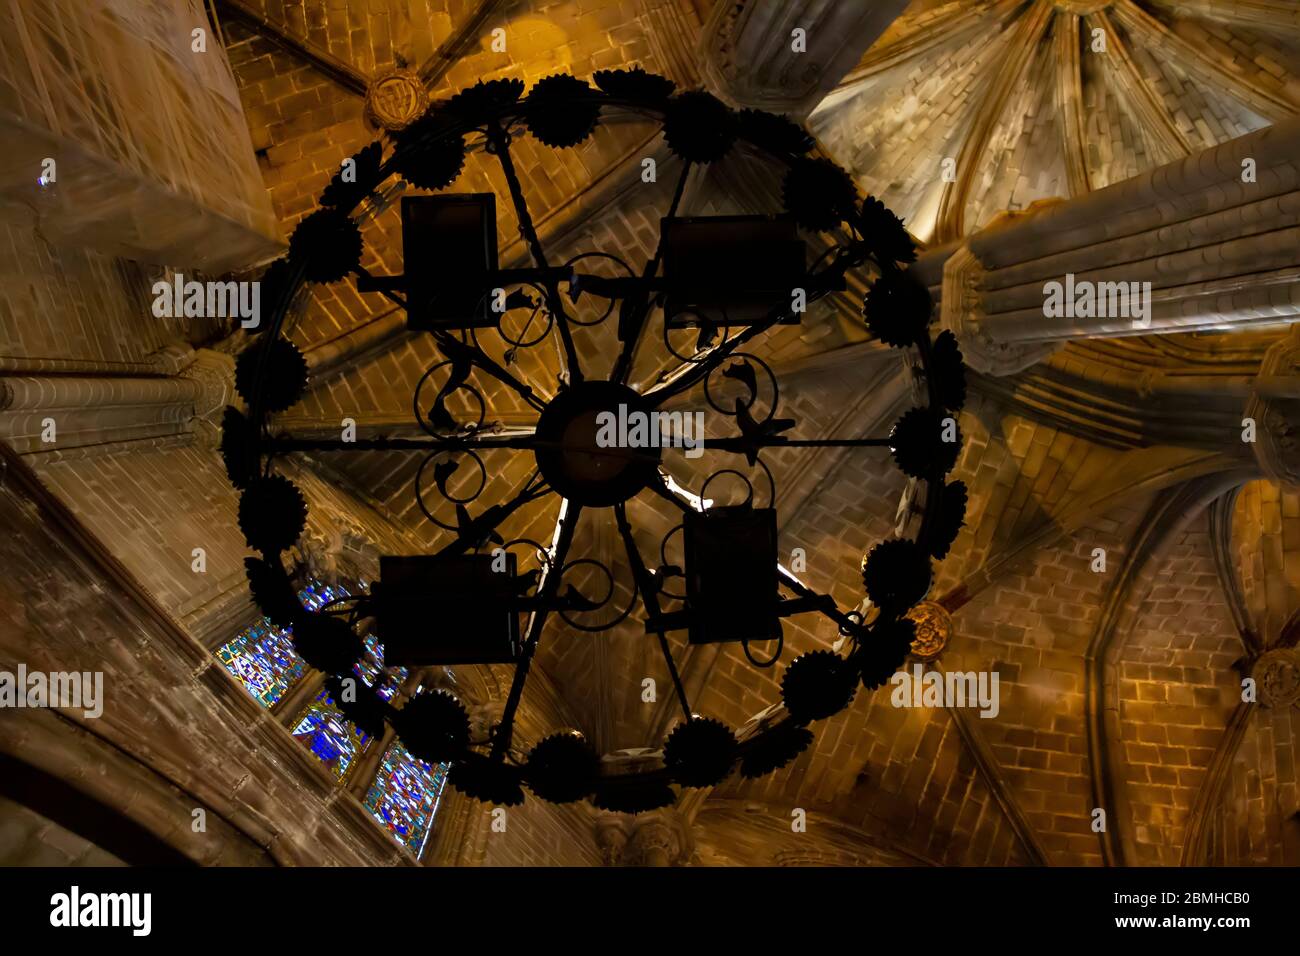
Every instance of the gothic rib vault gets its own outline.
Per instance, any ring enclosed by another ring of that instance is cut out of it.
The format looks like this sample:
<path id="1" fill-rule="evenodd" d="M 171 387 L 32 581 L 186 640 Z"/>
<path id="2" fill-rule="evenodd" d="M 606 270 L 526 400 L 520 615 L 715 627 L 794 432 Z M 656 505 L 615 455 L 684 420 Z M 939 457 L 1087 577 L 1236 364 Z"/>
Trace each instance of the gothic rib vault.
<path id="1" fill-rule="evenodd" d="M 1300 636 L 1300 496 L 1297 491 L 1295 344 L 1286 329 L 1299 307 L 1300 33 L 1292 4 L 1167 2 L 910 2 L 866 22 L 853 2 L 825 4 L 670 0 L 582 3 L 218 0 L 223 50 L 234 74 L 204 81 L 242 111 L 250 139 L 221 141 L 244 171 L 248 213 L 235 216 L 196 187 L 185 202 L 221 221 L 254 277 L 348 155 L 375 137 L 376 115 L 401 110 L 414 76 L 437 99 L 480 80 L 641 66 L 741 105 L 777 107 L 804 117 L 826 151 L 909 222 L 942 322 L 961 322 L 979 370 L 961 424 L 968 441 L 956 473 L 973 491 L 968 522 L 931 592 L 954 628 L 937 666 L 1001 673 L 1001 714 L 893 708 L 882 689 L 822 726 L 816 746 L 774 776 L 687 792 L 674 810 L 641 820 L 526 804 L 509 841 L 490 838 L 482 808 L 448 792 L 426 863 L 963 864 L 1297 863 L 1296 707 L 1238 703 L 1242 669 Z M 256 746 L 203 744 L 221 719 L 201 696 L 236 700 L 202 655 L 251 619 L 232 495 L 215 452 L 212 422 L 230 393 L 230 357 L 247 338 L 229 330 L 146 320 L 148 275 L 122 254 L 189 273 L 204 264 L 193 235 L 177 227 L 170 247 L 144 251 L 78 222 L 73 203 L 3 219 L 15 266 L 6 270 L 1 424 L 51 527 L 79 527 L 112 593 L 179 649 L 151 665 L 159 687 L 195 682 L 175 740 L 145 713 L 103 732 L 162 782 L 220 809 L 239 851 L 181 851 L 208 860 L 411 862 L 342 809 L 309 761 L 277 777 L 256 769 Z M 295 411 L 304 427 L 354 418 L 362 435 L 409 428 L 409 388 L 438 355 L 385 301 L 341 284 L 315 288 L 294 333 L 309 362 L 311 394 Z M 596 246 L 643 259 L 654 234 L 644 210 L 664 208 L 675 162 L 655 136 L 631 122 L 566 152 L 519 141 L 520 178 L 542 208 L 541 239 L 558 254 Z M 876 435 L 910 403 L 911 373 L 861 327 L 859 286 L 763 341 L 805 435 Z M 845 605 L 858 602 L 860 555 L 894 528 L 905 481 L 869 453 L 786 449 L 770 462 L 779 479 L 782 549 L 804 548 L 810 576 Z M 642 679 L 669 680 L 645 636 L 633 629 L 542 645 L 520 732 L 577 726 L 613 761 L 660 740 L 674 718 L 668 695 L 643 703 Z M 314 507 L 302 561 L 319 576 L 371 577 L 377 554 L 429 548 L 439 537 L 408 494 L 417 461 L 322 453 L 293 463 Z M 1121 267 L 1158 290 L 1153 334 L 1119 336 L 1095 327 L 1008 337 L 1045 277 Z M 755 672 L 733 647 L 678 647 L 678 661 L 697 708 L 739 728 L 778 697 L 779 670 Z M 691 177 L 683 205 L 692 214 L 772 210 L 775 183 L 758 167 L 728 162 Z M 509 667 L 457 669 L 454 686 L 490 724 L 509 685 Z M 392 210 L 366 225 L 373 272 L 401 272 L 399 224 Z M 276 715 L 245 708 L 221 732 L 284 747 Z M 787 626 L 786 658 L 833 643 L 833 629 L 800 617 Z M 66 624 L 32 609 L 14 628 L 71 654 Z M 246 762 L 255 783 L 200 789 L 194 766 Z M 649 551 L 677 519 L 638 499 L 631 513 Z M 471 156 L 458 190 L 504 191 L 490 164 Z M 516 373 L 541 383 L 555 378 L 545 358 L 521 351 Z M 128 817 L 146 816 L 125 786 L 95 794 Z M 502 264 L 525 262 L 513 222 L 502 219 Z M 526 512 L 508 535 L 546 536 L 546 519 Z M 789 59 L 789 30 L 807 24 L 807 62 Z M 84 127 L 49 120 L 49 141 L 77 143 Z M 164 146 L 176 132 L 162 123 L 131 133 Z M 35 761 L 35 722 L 9 756 Z M 616 541 L 596 527 L 584 549 L 611 554 Z M 51 450 L 39 433 L 51 413 L 65 437 Z M 1112 825 L 1099 835 L 1088 826 L 1093 807 L 1107 807 Z M 52 740 L 75 733 L 64 716 L 39 729 Z M 652 186 L 637 176 L 646 155 L 665 171 Z M 193 575 L 188 554 L 204 546 L 211 570 Z M 1240 441 L 1245 415 L 1260 421 L 1260 441 Z M 809 812 L 808 833 L 790 832 L 791 809 Z M 322 844 L 342 813 L 349 837 Z M 1257 159 L 1255 182 L 1241 181 L 1242 159 Z M 163 177 L 145 164 L 137 176 L 145 189 Z M 172 175 L 197 187 L 203 174 L 192 167 Z M 502 461 L 493 483 L 519 485 Z M 104 322 L 76 324 L 101 302 Z M 87 151 L 114 157 L 108 135 Z M 12 76 L 23 53 L 3 47 Z M 159 226 L 186 212 L 161 209 Z"/>

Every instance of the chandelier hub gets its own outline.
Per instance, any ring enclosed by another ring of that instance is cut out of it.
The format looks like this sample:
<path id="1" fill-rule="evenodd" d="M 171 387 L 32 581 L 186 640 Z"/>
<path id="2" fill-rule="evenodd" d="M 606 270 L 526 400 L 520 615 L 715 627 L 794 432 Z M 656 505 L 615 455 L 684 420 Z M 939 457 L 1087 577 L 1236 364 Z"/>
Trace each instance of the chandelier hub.
<path id="1" fill-rule="evenodd" d="M 607 381 L 585 381 L 559 392 L 542 412 L 537 425 L 538 447 L 535 453 L 538 469 L 554 491 L 580 504 L 595 507 L 613 506 L 631 498 L 657 478 L 662 443 L 650 428 L 656 421 L 655 412 L 639 393 L 624 385 Z"/>

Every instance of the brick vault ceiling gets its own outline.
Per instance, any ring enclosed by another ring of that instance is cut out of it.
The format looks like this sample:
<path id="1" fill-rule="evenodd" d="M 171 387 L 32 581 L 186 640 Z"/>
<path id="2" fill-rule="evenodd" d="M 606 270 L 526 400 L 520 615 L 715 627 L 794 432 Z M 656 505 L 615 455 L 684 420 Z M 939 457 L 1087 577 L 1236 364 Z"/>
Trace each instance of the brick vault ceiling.
<path id="1" fill-rule="evenodd" d="M 1005 210 L 1022 210 L 1037 201 L 1080 195 L 1255 130 L 1292 111 L 1287 105 L 1299 95 L 1300 30 L 1286 4 L 1259 5 L 1161 0 L 1121 0 L 1111 3 L 915 0 L 811 116 L 811 126 L 835 159 L 855 173 L 861 185 L 903 216 L 918 237 L 944 239 L 972 232 Z M 943 160 L 956 165 L 955 181 L 944 181 Z"/>
<path id="2" fill-rule="evenodd" d="M 816 746 L 788 768 L 759 781 L 730 780 L 709 797 L 702 814 L 722 834 L 741 827 L 753 808 L 802 806 L 834 822 L 840 844 L 825 851 L 861 861 L 1097 863 L 1102 851 L 1086 823 L 1096 780 L 1088 756 L 1088 664 L 1100 642 L 1116 649 L 1115 707 L 1136 717 L 1113 744 L 1112 775 L 1144 807 L 1131 852 L 1141 862 L 1176 862 L 1202 781 L 1230 721 L 1241 628 L 1223 594 L 1221 554 L 1260 554 L 1289 573 L 1286 600 L 1295 597 L 1295 497 L 1252 484 L 1227 511 L 1229 535 L 1221 541 L 1208 511 L 1183 527 L 1165 520 L 1176 490 L 1204 473 L 1196 451 L 1156 444 L 1106 445 L 977 392 L 962 423 L 968 442 L 956 472 L 973 488 L 970 521 L 943 567 L 933 594 L 954 610 L 957 632 L 946 667 L 1000 670 L 1005 695 L 1001 720 L 974 721 L 954 711 L 903 711 L 862 692 L 849 710 L 821 726 Z M 1295 95 L 1300 39 L 1244 17 L 1223 19 L 1204 2 L 1040 4 L 917 0 L 810 119 L 825 148 L 901 215 L 922 240 L 971 232 L 1002 211 L 1096 189 L 1269 123 L 1269 95 Z M 477 40 L 448 51 L 445 39 L 476 15 L 473 2 L 246 0 L 241 5 L 285 33 L 304 38 L 364 79 L 398 62 L 436 66 L 430 94 L 443 97 L 479 79 L 639 66 L 672 74 L 664 38 L 652 43 L 636 3 L 500 3 L 479 31 L 506 25 L 512 39 L 505 59 Z M 262 170 L 286 235 L 345 158 L 374 138 L 357 93 L 232 17 L 225 36 Z M 554 151 L 521 138 L 515 158 L 554 259 L 597 248 L 644 261 L 674 176 L 642 188 L 629 161 L 655 150 L 672 169 L 651 129 L 632 123 L 604 128 L 579 149 Z M 903 481 L 876 452 L 835 455 L 787 450 L 770 461 L 781 493 L 781 550 L 806 549 L 809 582 L 849 606 L 858 603 L 860 555 L 891 532 Z M 782 371 L 784 413 L 799 420 L 796 435 L 879 433 L 906 402 L 905 377 L 833 303 L 755 349 Z M 565 634 L 552 627 L 537 659 L 579 726 L 603 750 L 656 745 L 673 715 L 665 693 L 656 707 L 640 702 L 641 679 L 669 686 L 655 647 L 630 623 L 606 635 Z M 426 338 L 385 335 L 320 376 L 296 416 L 328 423 L 346 416 L 383 428 L 408 417 L 413 382 L 440 357 Z M 779 669 L 756 672 L 732 646 L 691 650 L 673 644 L 699 710 L 738 726 L 778 698 Z M 431 546 L 443 533 L 422 518 L 409 491 L 417 463 L 400 455 L 319 456 L 318 471 L 392 520 L 415 546 Z M 341 284 L 317 290 L 304 306 L 293 336 L 305 350 L 332 347 L 387 316 L 387 303 Z M 1268 799 L 1294 799 L 1294 768 L 1277 772 L 1263 797 L 1237 765 L 1213 824 L 1228 842 L 1262 828 Z M 698 213 L 764 209 L 762 170 L 735 169 L 692 180 L 685 208 Z M 503 262 L 523 256 L 495 164 L 473 155 L 456 189 L 497 192 Z M 392 208 L 366 227 L 368 268 L 401 271 L 400 225 Z M 676 519 L 646 495 L 629 509 L 644 553 L 654 554 Z M 1275 742 L 1295 739 L 1291 716 L 1280 712 L 1258 726 L 1236 758 L 1275 762 Z M 531 466 L 502 452 L 487 455 L 487 503 L 521 485 Z M 549 540 L 554 499 L 524 510 L 501 530 L 504 536 Z M 784 661 L 836 638 L 820 621 L 802 617 L 789 622 Z M 1277 605 L 1258 560 L 1241 577 L 1248 611 L 1263 622 Z M 583 523 L 574 554 L 612 555 L 616 539 L 609 515 Z M 543 348 L 520 352 L 513 368 L 545 392 L 555 387 L 555 363 Z M 939 159 L 970 154 L 980 159 L 955 193 L 940 177 Z M 1125 56 L 1103 69 L 1081 54 L 1096 28 Z M 1218 361 L 1190 339 L 1157 349 L 1169 364 Z M 1123 589 L 1087 567 L 1096 546 L 1132 573 Z M 679 481 L 698 490 L 708 459 L 673 461 Z M 1195 64 L 1153 53 L 1155 37 L 1199 50 Z M 580 337 L 584 355 L 608 354 L 608 325 Z M 527 411 L 485 388 L 494 415 L 515 421 Z M 733 839 L 702 851 L 719 862 L 746 858 Z M 630 596 L 628 568 L 615 557 L 616 606 Z M 1238 84 L 1215 85 L 1207 79 L 1222 61 L 1233 62 Z M 656 345 L 640 357 L 645 376 L 665 357 Z M 1178 706 L 1152 709 L 1156 692 Z M 854 347 L 852 362 L 827 358 Z M 636 188 L 611 188 L 609 173 Z"/>

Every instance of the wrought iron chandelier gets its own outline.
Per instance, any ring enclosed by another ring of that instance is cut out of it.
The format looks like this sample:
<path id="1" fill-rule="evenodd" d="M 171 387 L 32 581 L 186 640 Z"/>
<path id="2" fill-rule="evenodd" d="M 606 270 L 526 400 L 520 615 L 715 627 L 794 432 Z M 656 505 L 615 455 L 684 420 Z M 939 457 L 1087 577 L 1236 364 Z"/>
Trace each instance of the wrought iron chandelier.
<path id="1" fill-rule="evenodd" d="M 351 157 L 292 235 L 288 253 L 264 275 L 267 321 L 236 363 L 236 386 L 248 410 L 226 409 L 221 449 L 231 482 L 241 491 L 238 523 L 253 551 L 245 564 L 254 600 L 273 623 L 290 628 L 298 654 L 328 675 L 327 686 L 346 717 L 376 736 L 390 723 L 412 754 L 428 762 L 450 762 L 452 787 L 482 801 L 513 806 L 524 800 L 523 787 L 549 802 L 589 799 L 605 809 L 634 812 L 670 805 L 678 787 L 712 787 L 734 771 L 757 778 L 791 762 L 814 739 L 808 725 L 847 708 L 860 684 L 879 688 L 907 660 L 915 634 L 908 613 L 930 590 L 933 561 L 945 556 L 965 518 L 966 488 L 946 480 L 962 445 L 954 418 L 966 398 L 961 354 L 950 332 L 930 338 L 931 296 L 905 272 L 916 251 L 901 221 L 830 161 L 813 155 L 815 142 L 798 124 L 768 112 L 732 109 L 704 91 L 677 92 L 671 80 L 636 70 L 596 72 L 593 85 L 564 74 L 542 79 L 526 94 L 519 80 L 480 82 Z M 408 330 L 432 336 L 442 357 L 415 385 L 412 414 L 422 437 L 339 440 L 288 434 L 275 418 L 302 398 L 307 382 L 306 360 L 285 335 L 287 314 L 304 283 L 333 283 L 350 276 L 361 291 L 380 292 L 405 310 Z M 511 155 L 511 141 L 525 132 L 549 147 L 571 147 L 591 137 L 602 120 L 620 114 L 656 121 L 682 168 L 652 256 L 639 271 L 609 252 L 593 251 L 554 266 L 543 249 Z M 612 774 L 580 732 L 556 732 L 523 754 L 511 748 L 517 710 L 540 640 L 562 638 L 563 627 L 597 632 L 627 621 L 639 600 L 647 634 L 658 640 L 683 718 L 668 735 L 654 767 Z M 282 558 L 306 528 L 306 499 L 274 465 L 293 451 L 415 451 L 424 455 L 413 490 L 422 513 L 449 535 L 433 554 L 383 557 L 370 592 L 310 611 L 300 604 Z M 780 391 L 772 368 L 742 347 L 779 324 L 798 324 L 803 306 L 844 287 L 847 273 L 866 267 L 874 277 L 864 301 L 864 320 L 876 338 L 908 355 L 924 403 L 902 415 L 888 436 L 858 440 L 792 439 L 785 434 L 796 422 L 776 417 Z M 762 458 L 767 449 L 794 447 L 885 447 L 912 482 L 916 535 L 879 542 L 861 563 L 866 601 L 845 611 L 778 561 L 773 477 Z M 782 676 L 781 704 L 742 741 L 730 727 L 692 711 L 665 635 L 683 629 L 691 643 L 737 642 L 755 666 L 772 666 L 780 656 L 781 617 L 822 614 L 837 626 L 844 651 L 816 650 L 793 659 Z M 744 502 L 720 507 L 678 483 L 663 465 L 662 444 L 600 441 L 598 424 L 614 414 L 651 417 L 698 385 L 715 413 L 735 419 L 735 433 L 708 441 L 707 448 L 743 458 L 768 476 L 769 506 L 756 507 L 754 484 L 732 469 L 748 487 Z M 514 677 L 501 719 L 484 742 L 472 742 L 465 706 L 445 690 L 426 691 L 396 709 L 355 676 L 362 621 L 372 623 L 389 667 L 513 663 Z M 766 157 L 783 169 L 781 216 L 678 217 L 689 171 L 737 150 Z M 571 556 L 575 530 L 585 511 L 611 509 L 634 586 L 633 602 L 609 621 L 585 623 L 615 592 L 596 602 L 563 581 L 567 572 L 600 562 Z M 440 194 L 458 179 L 469 151 L 484 150 L 499 162 L 532 267 L 498 268 L 494 194 Z M 533 456 L 534 474 L 513 497 L 484 506 L 449 489 L 451 475 L 486 449 Z M 405 275 L 377 277 L 363 268 L 361 220 L 392 199 L 391 176 L 431 193 L 401 199 Z M 651 565 L 639 551 L 625 506 L 638 494 L 656 496 L 681 513 L 684 568 Z M 545 397 L 480 347 L 477 336 L 489 330 L 517 351 L 553 339 L 562 369 L 556 394 Z M 596 378 L 575 344 L 575 302 L 600 302 L 617 327 L 617 348 Z M 551 543 L 501 540 L 496 529 L 523 506 L 550 495 L 559 501 Z M 488 407 L 474 377 L 490 378 L 537 414 L 527 427 L 485 427 Z M 640 391 L 630 384 L 638 343 L 657 330 L 680 365 Z M 715 400 L 709 381 L 719 372 L 743 393 L 731 409 Z M 455 510 L 455 522 L 440 520 L 426 500 L 430 482 Z M 828 233 L 830 247 L 808 267 L 804 233 Z M 480 409 L 476 421 L 458 421 L 447 401 L 457 393 Z M 669 330 L 698 333 L 689 355 L 669 345 Z M 767 413 L 757 415 L 760 371 L 772 387 Z M 529 318 L 517 336 L 502 320 L 521 309 Z M 749 644 L 773 641 L 777 652 L 758 662 Z M 519 573 L 517 549 L 539 567 Z M 675 573 L 685 579 L 681 594 L 666 586 Z"/>

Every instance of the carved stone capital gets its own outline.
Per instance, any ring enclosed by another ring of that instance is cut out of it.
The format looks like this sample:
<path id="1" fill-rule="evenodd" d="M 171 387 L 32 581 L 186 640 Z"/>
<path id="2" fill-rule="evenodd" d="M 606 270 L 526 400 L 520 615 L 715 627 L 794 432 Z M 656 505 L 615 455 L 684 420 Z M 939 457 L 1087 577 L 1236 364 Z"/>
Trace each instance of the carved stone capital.
<path id="1" fill-rule="evenodd" d="M 977 372 L 997 376 L 1006 376 L 1023 370 L 1048 357 L 1061 347 L 1059 343 L 998 343 L 981 322 L 984 318 L 982 284 L 985 269 L 968 244 L 963 244 L 946 261 L 943 272 L 940 326 L 952 331 L 957 338 L 966 364 Z"/>
<path id="2" fill-rule="evenodd" d="M 469 704 L 466 709 L 469 717 L 471 741 L 485 743 L 490 740 L 491 729 L 500 724 L 504 714 L 504 700 L 491 699 L 480 703 Z"/>
<path id="3" fill-rule="evenodd" d="M 1062 11 L 1082 16 L 1096 13 L 1104 10 L 1112 5 L 1113 0 L 1055 0 L 1055 5 Z"/>
<path id="4" fill-rule="evenodd" d="M 197 353 L 191 346 L 182 344 L 170 344 L 155 351 L 148 356 L 148 360 L 160 373 L 168 375 L 180 375 L 194 361 Z"/>
<path id="5" fill-rule="evenodd" d="M 1300 703 L 1300 651 L 1294 648 L 1275 648 L 1264 652 L 1254 663 L 1251 669 L 1251 676 L 1255 679 L 1259 703 L 1265 707 L 1280 708 Z"/>
<path id="6" fill-rule="evenodd" d="M 331 537 L 324 528 L 308 526 L 295 545 L 295 560 L 306 568 L 311 577 L 321 581 L 330 582 L 337 579 L 337 567 L 333 560 L 334 551 Z"/>
<path id="7" fill-rule="evenodd" d="M 1300 485 L 1300 323 L 1266 352 L 1244 415 L 1256 422 L 1256 439 L 1252 447 L 1261 471 L 1272 480 L 1283 484 Z"/>
<path id="8" fill-rule="evenodd" d="M 365 115 L 376 127 L 388 131 L 398 131 L 408 126 L 423 113 L 428 104 L 428 96 L 424 83 L 416 71 L 398 68 L 387 72 L 375 78 L 368 87 L 365 98 Z"/>
<path id="9" fill-rule="evenodd" d="M 660 819 L 645 821 L 636 827 L 632 837 L 631 846 L 634 864 L 645 866 L 669 866 L 679 850 L 676 835 L 671 827 Z"/>
<path id="10" fill-rule="evenodd" d="M 620 814 L 602 812 L 597 817 L 595 824 L 596 841 L 605 866 L 618 866 L 622 864 L 624 852 L 629 838 L 627 823 Z"/>
<path id="11" fill-rule="evenodd" d="M 234 376 L 235 358 L 231 355 L 205 348 L 194 351 L 193 360 L 181 373 L 181 377 L 198 384 L 198 391 L 195 397 L 193 422 L 195 434 L 206 446 L 216 447 L 219 442 L 221 417 L 225 407 L 235 401 Z"/>
<path id="12" fill-rule="evenodd" d="M 694 844 L 689 824 L 681 814 L 671 809 L 645 814 L 633 815 L 596 810 L 594 825 L 596 840 L 605 863 L 609 866 L 667 866 L 682 865 L 690 861 L 694 851 Z"/>

